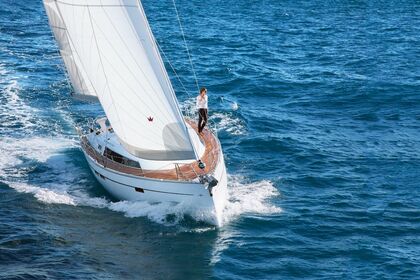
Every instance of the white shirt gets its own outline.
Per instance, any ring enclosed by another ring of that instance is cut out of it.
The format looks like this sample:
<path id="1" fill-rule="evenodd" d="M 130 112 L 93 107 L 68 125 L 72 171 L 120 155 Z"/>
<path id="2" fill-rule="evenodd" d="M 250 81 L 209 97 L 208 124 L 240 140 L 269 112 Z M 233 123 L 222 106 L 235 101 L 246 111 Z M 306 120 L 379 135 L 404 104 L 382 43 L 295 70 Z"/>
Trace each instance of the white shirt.
<path id="1" fill-rule="evenodd" d="M 200 96 L 202 95 L 198 95 L 196 99 L 196 105 L 197 109 L 208 109 L 208 96 L 206 95 L 203 97 Z"/>

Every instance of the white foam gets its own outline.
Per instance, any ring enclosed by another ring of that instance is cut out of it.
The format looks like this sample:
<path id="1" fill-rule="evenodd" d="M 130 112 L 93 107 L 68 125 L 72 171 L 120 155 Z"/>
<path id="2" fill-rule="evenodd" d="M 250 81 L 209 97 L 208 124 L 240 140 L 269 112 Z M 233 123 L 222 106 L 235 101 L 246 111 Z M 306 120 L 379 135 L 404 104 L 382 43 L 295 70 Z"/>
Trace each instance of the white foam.
<path id="1" fill-rule="evenodd" d="M 3 122 L 0 128 L 0 155 L 0 179 L 18 192 L 28 193 L 33 195 L 36 199 L 45 203 L 51 203 L 73 205 L 86 205 L 96 207 L 107 207 L 110 203 L 106 199 L 95 197 L 89 197 L 86 191 L 86 177 L 91 176 L 89 171 L 75 165 L 73 160 L 63 153 L 69 149 L 73 149 L 78 146 L 75 136 L 66 137 L 59 132 L 50 130 L 49 134 L 55 136 L 34 136 L 34 130 L 40 127 L 45 128 L 51 126 L 39 117 L 39 111 L 25 103 L 19 95 L 21 88 L 18 83 L 19 77 L 8 71 L 0 64 L 0 86 L 1 96 L 0 117 Z M 61 118 L 71 125 L 72 122 L 65 111 L 55 110 Z M 32 172 L 36 167 L 41 165 L 47 170 Z"/>
<path id="2" fill-rule="evenodd" d="M 86 172 L 75 166 L 62 152 L 67 149 L 73 148 L 77 145 L 75 140 L 61 136 L 34 136 L 34 129 L 41 127 L 48 127 L 44 120 L 38 117 L 38 110 L 26 104 L 19 94 L 21 89 L 18 83 L 18 77 L 13 76 L 0 65 L 0 70 L 2 78 L 0 82 L 1 90 L 1 99 L 0 116 L 3 124 L 0 128 L 0 155 L 0 179 L 18 192 L 31 193 L 37 199 L 45 203 L 55 203 L 73 205 L 78 205 L 77 198 L 69 194 L 69 190 L 76 185 L 82 174 Z M 48 170 L 37 175 L 30 172 L 40 164 L 44 165 Z"/>
<path id="3" fill-rule="evenodd" d="M 87 185 L 83 184 L 79 186 L 73 186 L 71 191 L 71 195 L 75 198 L 76 204 L 82 206 L 87 206 L 97 208 L 108 208 L 111 202 L 107 199 L 103 197 L 93 197 L 88 194 L 85 189 Z"/>
<path id="4" fill-rule="evenodd" d="M 26 104 L 19 96 L 19 92 L 21 89 L 18 83 L 18 77 L 14 76 L 9 73 L 4 69 L 0 69 L 2 80 L 0 81 L 1 89 L 0 102 L 1 100 L 0 114 L 2 118 L 3 123 L 0 127 L 0 132 L 10 132 L 11 129 L 15 130 L 18 126 L 20 130 L 26 130 L 28 134 L 31 132 L 30 128 L 34 128 L 35 124 L 33 117 L 36 109 L 32 108 Z"/>
<path id="5" fill-rule="evenodd" d="M 246 183 L 247 180 L 242 176 L 236 175 L 228 175 L 228 194 L 229 196 L 227 204 L 224 210 L 224 224 L 226 225 L 244 215 L 250 214 L 253 215 L 271 215 L 278 214 L 282 212 L 281 208 L 273 204 L 272 199 L 280 195 L 280 194 L 273 184 L 267 180 Z M 229 247 L 232 242 L 232 238 L 237 234 L 233 228 L 222 228 L 219 232 L 213 248 L 209 264 L 214 265 L 220 261 L 223 252 Z"/>
<path id="6" fill-rule="evenodd" d="M 243 183 L 245 180 L 243 176 L 229 176 L 228 183 L 228 193 L 229 197 L 224 212 L 224 225 L 230 222 L 244 214 L 277 214 L 281 212 L 281 209 L 275 205 L 269 200 L 279 195 L 279 193 L 272 183 L 266 180 L 248 183 Z M 113 202 L 109 203 L 108 208 L 114 211 L 121 212 L 127 217 L 145 217 L 157 223 L 167 225 L 173 225 L 178 224 L 185 219 L 185 214 L 197 221 L 203 221 L 208 223 L 212 223 L 214 219 L 213 213 L 202 211 L 185 206 L 181 203 L 153 203 L 137 201 L 121 201 L 119 202 Z M 207 228 L 201 231 L 207 231 Z"/>
<path id="7" fill-rule="evenodd" d="M 188 232 L 199 233 L 203 233 L 208 231 L 212 231 L 216 229 L 215 225 L 210 227 L 203 227 L 190 229 L 186 229 L 182 232 Z"/>
<path id="8" fill-rule="evenodd" d="M 44 136 L 35 136 L 34 131 L 40 127 L 50 127 L 49 123 L 38 116 L 40 111 L 26 104 L 24 100 L 19 95 L 21 88 L 18 83 L 19 77 L 7 71 L 4 67 L 4 65 L 0 65 L 1 79 L 0 83 L 1 89 L 0 102 L 1 100 L 0 113 L 0 119 L 3 123 L 0 127 L 0 154 L 3 154 L 0 158 L 0 177 L 9 176 L 16 176 L 23 175 L 20 168 L 16 166 L 30 160 L 34 160 L 40 162 L 44 162 L 51 158 L 56 153 L 65 148 L 76 147 L 76 142 L 72 139 L 67 138 L 60 135 L 52 137 Z M 58 160 L 54 165 L 61 164 Z M 51 134 L 54 132 L 50 129 Z"/>
<path id="9" fill-rule="evenodd" d="M 34 194 L 34 197 L 43 202 L 50 204 L 60 204 L 75 205 L 77 204 L 74 198 L 65 191 L 61 192 L 54 190 L 47 189 L 23 183 L 9 183 L 9 187 L 10 186 L 19 192 L 28 193 Z"/>
<path id="10" fill-rule="evenodd" d="M 4 77 L 7 73 L 7 69 L 6 71 L 4 64 L 0 63 L 0 77 Z M 1 79 L 0 82 L 3 82 L 3 79 Z"/>
<path id="11" fill-rule="evenodd" d="M 228 175 L 228 200 L 223 213 L 224 223 L 228 223 L 243 214 L 279 214 L 282 210 L 270 201 L 273 197 L 279 196 L 279 192 L 271 182 L 267 180 L 264 180 L 255 182 L 245 183 L 245 177 L 236 175 L 236 176 Z"/>
<path id="12" fill-rule="evenodd" d="M 223 131 L 225 131 L 232 135 L 242 135 L 246 133 L 246 129 L 243 123 L 239 118 L 235 117 L 230 113 L 215 113 L 210 116 L 210 120 L 212 123 L 216 128 L 218 132 Z"/>
<path id="13" fill-rule="evenodd" d="M 152 203 L 141 201 L 119 201 L 121 202 L 110 203 L 108 208 L 114 211 L 122 212 L 127 217 L 145 217 L 157 223 L 167 225 L 173 225 L 178 224 L 185 219 L 185 215 L 188 215 L 197 221 L 211 222 L 213 219 L 213 214 L 204 212 L 190 207 L 186 207 L 183 203 L 170 203 L 166 202 L 156 203 Z"/>
<path id="14" fill-rule="evenodd" d="M 31 194 L 39 201 L 50 204 L 63 204 L 75 206 L 79 205 L 104 208 L 123 213 L 128 217 L 145 217 L 157 223 L 168 225 L 175 225 L 184 220 L 187 215 L 198 221 L 210 222 L 214 219 L 213 214 L 188 207 L 182 204 L 166 203 L 131 202 L 127 201 L 113 202 L 101 197 L 93 197 L 88 194 L 86 187 L 91 181 L 86 178 L 93 178 L 89 170 L 75 165 L 74 161 L 65 153 L 70 149 L 75 149 L 78 145 L 75 136 L 66 137 L 59 131 L 49 134 L 55 136 L 35 136 L 31 132 L 36 127 L 49 127 L 39 116 L 39 112 L 25 103 L 19 96 L 20 89 L 17 77 L 14 77 L 0 65 L 1 82 L 0 117 L 7 123 L 0 128 L 0 135 L 8 135 L 0 138 L 0 179 L 19 192 Z M 270 203 L 269 199 L 279 193 L 269 181 L 245 183 L 245 178 L 238 176 L 229 176 L 229 199 L 225 212 L 225 223 L 234 219 L 244 213 L 259 213 L 264 214 L 277 213 L 281 210 Z M 243 123 L 231 113 L 216 113 L 211 115 L 211 119 L 217 122 L 218 131 L 223 130 L 234 135 L 244 134 L 245 130 Z M 194 98 L 184 102 L 184 108 L 188 108 L 191 113 L 195 113 Z M 71 125 L 72 121 L 65 111 L 57 111 L 62 119 Z M 198 228 L 197 232 L 205 231 L 214 227 L 206 227 L 204 230 Z M 30 172 L 41 165 L 41 170 Z M 13 134 L 9 131 L 13 126 Z"/>
<path id="15" fill-rule="evenodd" d="M 182 217 L 182 212 L 178 211 L 178 208 L 176 204 L 168 203 L 162 203 L 152 204 L 147 202 L 133 201 L 121 201 L 119 202 L 112 203 L 108 206 L 111 210 L 124 213 L 125 217 L 147 217 L 151 220 L 163 224 L 170 224 L 179 222 Z M 172 222 L 168 221 L 167 216 L 171 214 L 175 216 L 174 217 Z"/>
<path id="16" fill-rule="evenodd" d="M 89 181 L 85 178 L 91 176 L 90 171 L 74 165 L 73 161 L 64 154 L 65 149 L 73 148 L 77 145 L 73 139 L 60 139 L 35 137 L 27 139 L 18 139 L 6 138 L 0 140 L 0 153 L 5 154 L 5 160 L 0 163 L 0 173 L 9 185 L 19 192 L 30 193 L 37 199 L 45 203 L 51 203 L 64 204 L 76 206 L 80 205 L 101 208 L 108 208 L 113 211 L 121 212 L 127 217 L 146 217 L 152 221 L 166 225 L 175 225 L 184 220 L 187 215 L 197 221 L 212 222 L 214 218 L 212 213 L 208 213 L 179 204 L 171 203 L 158 203 L 123 201 L 117 202 L 111 202 L 105 198 L 89 196 L 85 189 Z M 269 214 L 280 213 L 281 209 L 271 203 L 270 199 L 280 194 L 270 181 L 265 180 L 247 183 L 245 178 L 241 176 L 228 176 L 228 191 L 229 197 L 224 213 L 224 225 L 244 214 L 250 213 L 257 214 Z M 37 175 L 28 183 L 27 175 L 25 170 L 21 171 L 17 166 L 23 162 L 22 158 L 31 159 L 46 166 L 48 170 Z"/>
<path id="17" fill-rule="evenodd" d="M 231 104 L 231 108 L 234 112 L 235 111 L 239 109 L 239 104 L 238 106 L 237 102 L 232 102 Z"/>
<path id="18" fill-rule="evenodd" d="M 217 239 L 215 241 L 212 252 L 210 260 L 210 264 L 213 265 L 217 264 L 221 259 L 222 252 L 229 248 L 230 242 L 235 233 L 231 229 L 229 230 L 225 230 L 222 228 L 218 233 Z"/>
<path id="19" fill-rule="evenodd" d="M 18 167 L 13 172 L 12 168 L 20 164 L 22 164 L 24 159 L 29 160 L 27 159 L 35 160 L 39 162 L 44 162 L 51 158 L 55 154 L 59 153 L 59 151 L 65 148 L 70 148 L 76 145 L 74 140 L 63 138 L 41 137 L 24 138 L 18 139 L 10 137 L 4 137 L 0 139 L 0 154 L 3 154 L 0 158 L 0 178 L 9 175 L 17 175 L 21 172 Z M 56 164 L 61 164 L 61 162 L 56 162 Z"/>
<path id="20" fill-rule="evenodd" d="M 109 201 L 100 197 L 90 197 L 86 191 L 86 187 L 89 182 L 86 178 L 91 176 L 90 171 L 75 165 L 72 159 L 63 153 L 68 149 L 73 149 L 77 146 L 77 142 L 73 139 L 46 137 L 34 137 L 25 139 L 4 138 L 0 140 L 0 153 L 4 155 L 1 159 L 0 164 L 0 178 L 11 187 L 20 192 L 29 193 L 33 194 L 36 199 L 45 203 L 54 203 L 71 205 L 75 206 L 79 205 L 95 207 L 101 208 L 108 207 Z M 29 179 L 28 171 L 41 164 L 47 169 L 36 174 L 32 173 Z"/>

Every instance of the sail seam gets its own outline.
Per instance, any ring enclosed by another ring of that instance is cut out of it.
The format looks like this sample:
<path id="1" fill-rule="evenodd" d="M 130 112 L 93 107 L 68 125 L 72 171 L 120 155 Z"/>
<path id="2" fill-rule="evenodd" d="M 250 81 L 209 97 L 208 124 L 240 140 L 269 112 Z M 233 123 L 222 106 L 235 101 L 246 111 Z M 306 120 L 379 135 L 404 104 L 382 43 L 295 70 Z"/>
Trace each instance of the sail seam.
<path id="1" fill-rule="evenodd" d="M 104 12 L 108 19 L 111 23 L 119 37 L 121 41 L 127 49 L 129 54 L 146 80 L 153 91 L 158 97 L 158 92 L 147 77 L 147 76 L 144 72 L 134 56 L 123 39 L 121 35 L 112 23 L 112 22 L 105 10 L 104 11 Z M 132 69 L 127 68 L 130 73 L 131 74 L 138 85 L 143 88 L 144 92 L 146 90 L 143 85 L 140 84 L 136 78 L 136 75 L 130 70 Z M 111 47 L 114 51 L 114 52 L 120 60 L 120 61 L 124 62 L 124 61 L 119 54 L 115 50 L 111 43 L 110 45 Z M 144 103 L 144 100 L 139 97 L 134 90 L 132 90 L 134 94 L 138 99 Z M 160 113 L 166 117 L 168 117 L 167 114 L 166 115 L 164 111 L 159 110 Z M 97 25 L 99 30 L 104 34 L 104 33 L 98 25 Z M 150 100 L 156 105 L 157 105 L 152 99 L 148 99 Z M 105 38 L 108 43 L 110 43 L 110 41 L 109 40 Z M 160 101 L 164 103 L 164 100 L 160 99 Z M 155 107 L 159 108 L 159 105 Z M 165 119 L 168 120 L 170 119 Z"/>
<path id="2" fill-rule="evenodd" d="M 126 5 L 106 4 L 77 4 L 65 2 L 57 0 L 56 2 L 57 2 L 64 5 L 78 7 L 136 7 L 136 5 Z"/>
<path id="3" fill-rule="evenodd" d="M 107 75 L 106 75 L 103 64 L 102 59 L 101 53 L 98 47 L 98 44 L 93 25 L 90 10 L 88 5 L 87 8 L 91 25 L 93 36 L 96 44 L 96 48 L 98 52 L 99 59 L 101 64 L 104 76 L 105 76 L 106 84 L 108 88 L 108 94 L 110 95 L 111 99 L 111 104 L 108 106 L 114 105 L 115 115 L 116 113 L 119 123 L 121 123 L 121 120 L 119 115 L 116 109 L 115 103 L 112 94 L 110 93 L 110 89 Z M 121 125 L 124 135 L 125 135 L 125 130 L 123 126 Z"/>
<path id="4" fill-rule="evenodd" d="M 145 154 L 160 160 L 174 156 L 178 153 L 180 158 L 187 157 L 192 161 L 196 152 L 192 137 L 181 112 L 170 80 L 159 51 L 159 46 L 152 33 L 145 14 L 137 0 L 93 1 L 44 0 L 53 23 L 51 27 L 56 35 L 73 84 L 77 93 L 86 94 L 91 93 L 96 94 L 116 132 L 121 136 L 121 140 L 133 148 L 133 153 Z M 181 83 L 182 83 L 174 67 L 171 65 Z M 79 3 L 87 5 L 76 5 Z M 116 5 L 106 5 L 108 3 Z"/>
<path id="5" fill-rule="evenodd" d="M 93 18 L 90 18 L 92 26 L 92 31 L 93 29 L 93 25 L 95 25 L 99 31 L 103 34 L 105 34 L 104 32 L 96 22 Z M 143 139 L 148 140 L 152 145 L 155 141 L 155 140 L 149 137 L 145 138 L 143 135 Z M 130 116 L 134 119 L 134 115 L 130 113 L 131 112 L 125 109 L 127 108 L 121 108 L 123 110 Z M 106 56 L 101 56 L 101 64 L 103 65 L 102 59 L 108 62 L 109 64 L 109 61 Z M 161 138 L 163 136 L 156 133 L 152 130 L 150 132 L 157 137 Z M 124 97 L 125 100 L 130 101 L 130 100 L 126 98 L 124 92 L 119 92 L 120 96 Z M 110 45 L 118 57 L 120 58 L 120 55 L 115 50 L 111 43 Z M 126 80 L 120 75 L 118 71 L 114 72 L 124 81 Z M 131 88 L 131 87 L 127 85 L 131 92 L 135 93 L 136 91 Z M 137 130 L 137 128 L 131 128 L 134 129 L 140 135 L 142 134 L 141 131 Z M 144 114 L 144 113 L 140 111 L 137 112 L 139 112 L 146 118 L 149 116 L 145 115 Z M 132 74 L 134 78 L 135 76 L 130 69 L 126 68 L 127 69 L 128 69 L 131 74 Z M 137 96 L 139 101 L 144 101 L 141 99 L 135 94 L 136 98 Z M 120 107 L 119 104 L 115 103 L 114 106 L 116 108 L 115 106 Z M 107 87 L 110 88 L 110 85 L 108 81 L 107 83 Z M 115 29 L 118 35 L 121 36 L 121 34 Z M 110 43 L 108 39 L 107 40 L 105 36 L 105 40 L 109 43 Z M 164 116 L 163 111 L 159 110 Z M 127 103 L 132 106 L 131 102 Z M 94 39 L 95 41 L 96 39 L 96 35 Z M 124 44 L 127 48 L 129 47 Z M 112 21 L 108 18 L 110 22 Z M 120 60 L 123 62 L 122 58 Z M 103 69 L 105 68 L 102 65 Z M 111 93 L 110 96 L 112 96 Z M 166 150 L 161 150 L 164 151 Z"/>
<path id="6" fill-rule="evenodd" d="M 57 3 L 60 1 L 55 0 L 54 2 L 60 18 L 64 26 L 64 28 L 66 31 L 66 35 L 69 40 L 69 43 L 72 45 L 74 45 L 73 41 L 69 33 L 65 22 L 64 21 L 61 11 Z M 81 63 L 83 67 L 82 59 L 81 61 L 80 56 L 76 50 L 77 49 L 73 46 L 74 51 L 78 57 Z M 96 96 L 98 95 L 90 79 L 88 79 L 91 84 L 92 87 L 95 92 Z M 80 81 L 80 77 L 78 72 L 78 78 Z M 70 47 L 71 49 L 71 46 Z M 67 77 L 67 74 L 66 75 Z"/>
<path id="7" fill-rule="evenodd" d="M 199 159 L 199 156 L 192 141 L 191 137 L 189 133 L 188 128 L 182 116 L 183 116 L 176 98 L 174 90 L 170 82 L 169 77 L 164 67 L 162 59 L 161 59 L 156 46 L 156 42 L 150 27 L 142 5 L 139 0 L 137 2 L 139 11 L 142 13 L 143 17 L 147 24 L 146 25 L 149 37 L 151 40 L 152 44 L 154 44 L 154 48 L 153 49 L 155 52 L 159 62 L 159 64 L 165 77 L 166 82 L 170 90 L 170 93 L 179 115 L 183 119 L 179 121 L 181 121 L 183 125 L 184 131 L 195 155 L 196 159 Z"/>
<path id="8" fill-rule="evenodd" d="M 126 108 L 120 108 L 123 110 L 129 115 L 132 117 L 134 117 L 133 116 L 128 109 L 127 111 Z M 124 94 L 125 93 L 120 92 L 120 96 L 123 96 L 125 100 L 130 101 Z M 142 111 L 138 111 L 138 113 L 142 114 L 145 118 L 145 119 L 150 116 L 145 115 Z M 154 135 L 160 138 L 163 135 L 160 135 L 151 131 Z M 123 80 L 125 79 L 117 72 L 116 72 L 119 77 Z M 134 129 L 141 134 L 141 131 L 137 130 L 137 128 L 132 128 Z M 135 91 L 130 87 L 128 88 L 134 93 Z M 149 139 L 149 140 L 152 144 L 154 141 L 153 139 Z M 132 103 L 129 102 L 130 105 L 133 106 Z M 106 59 L 108 58 L 104 57 L 105 60 L 108 60 Z M 132 107 L 135 109 L 137 108 Z M 119 105 L 118 107 L 120 107 Z"/>

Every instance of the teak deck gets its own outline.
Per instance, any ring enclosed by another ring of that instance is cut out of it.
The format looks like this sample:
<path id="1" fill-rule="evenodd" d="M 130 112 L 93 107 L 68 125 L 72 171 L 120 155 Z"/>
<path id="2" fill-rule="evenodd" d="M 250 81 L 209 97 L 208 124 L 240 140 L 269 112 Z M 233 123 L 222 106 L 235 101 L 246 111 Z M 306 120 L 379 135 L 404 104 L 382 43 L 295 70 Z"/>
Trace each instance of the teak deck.
<path id="1" fill-rule="evenodd" d="M 92 147 L 86 137 L 87 136 L 81 136 L 81 146 L 86 153 L 99 164 L 108 169 L 127 174 L 141 177 L 165 180 L 175 180 L 188 181 L 196 179 L 201 175 L 204 175 L 213 172 L 217 165 L 218 159 L 219 161 L 220 151 L 219 144 L 216 138 L 208 129 L 204 129 L 201 136 L 199 135 L 201 140 L 205 146 L 205 151 L 201 159 L 201 160 L 206 166 L 204 170 L 200 169 L 197 162 L 194 162 L 190 164 L 176 164 L 174 169 L 156 170 L 144 170 L 146 169 L 132 167 L 115 162 L 104 156 Z M 187 121 L 197 133 L 197 125 L 195 122 L 187 120 Z"/>

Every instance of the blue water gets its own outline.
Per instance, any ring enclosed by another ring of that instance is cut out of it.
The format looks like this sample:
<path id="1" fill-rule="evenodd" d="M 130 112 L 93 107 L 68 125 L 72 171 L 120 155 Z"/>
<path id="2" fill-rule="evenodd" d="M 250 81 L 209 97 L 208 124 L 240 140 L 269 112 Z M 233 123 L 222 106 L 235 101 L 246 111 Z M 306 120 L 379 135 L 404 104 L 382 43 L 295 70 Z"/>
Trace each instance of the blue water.
<path id="1" fill-rule="evenodd" d="M 223 146 L 229 175 L 229 201 L 226 211 L 226 226 L 216 229 L 189 209 L 176 205 L 118 202 L 109 197 L 91 175 L 79 147 L 73 126 L 101 113 L 99 106 L 73 100 L 62 69 L 62 63 L 51 35 L 41 1 L 0 1 L 0 279 L 361 279 L 420 279 L 420 5 L 418 1 L 219 1 L 177 0 L 178 6 L 191 50 L 200 84 L 209 88 L 210 114 Z M 194 91 L 194 84 L 171 1 L 144 0 L 144 6 L 157 39 L 189 91 Z M 191 99 L 170 71 L 181 105 L 189 104 Z"/>

